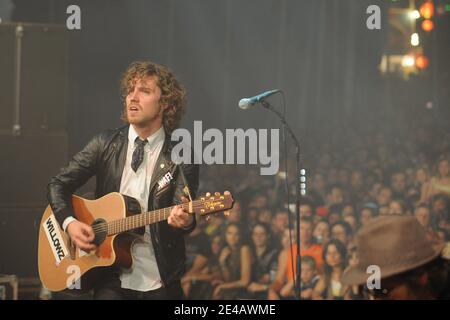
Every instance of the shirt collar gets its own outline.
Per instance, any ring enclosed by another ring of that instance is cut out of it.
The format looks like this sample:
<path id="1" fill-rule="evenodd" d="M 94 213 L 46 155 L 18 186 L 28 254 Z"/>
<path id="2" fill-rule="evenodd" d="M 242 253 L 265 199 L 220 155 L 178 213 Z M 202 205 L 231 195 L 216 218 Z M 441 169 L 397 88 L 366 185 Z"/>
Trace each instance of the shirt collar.
<path id="1" fill-rule="evenodd" d="M 163 126 L 161 126 L 157 131 L 147 138 L 148 144 L 151 148 L 158 143 L 164 141 L 165 137 L 165 132 Z M 129 128 L 128 136 L 128 140 L 131 146 L 134 146 L 134 143 L 138 135 L 133 125 L 130 125 Z"/>

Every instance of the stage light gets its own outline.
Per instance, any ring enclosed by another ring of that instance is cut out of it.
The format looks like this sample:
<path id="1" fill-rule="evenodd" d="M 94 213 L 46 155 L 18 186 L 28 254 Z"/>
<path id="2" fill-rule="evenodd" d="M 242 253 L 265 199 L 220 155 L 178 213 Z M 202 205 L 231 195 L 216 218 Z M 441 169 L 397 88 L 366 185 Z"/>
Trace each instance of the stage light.
<path id="1" fill-rule="evenodd" d="M 427 32 L 431 31 L 432 29 L 433 31 L 434 25 L 434 24 L 432 20 L 424 20 L 422 24 L 422 29 Z"/>
<path id="2" fill-rule="evenodd" d="M 405 67 L 410 67 L 414 66 L 415 62 L 414 57 L 410 55 L 407 55 L 403 57 L 402 62 L 402 66 Z"/>
<path id="3" fill-rule="evenodd" d="M 420 56 L 417 56 L 415 62 L 416 66 L 420 69 L 425 69 L 427 68 L 429 64 L 429 60 L 426 56 L 422 55 L 418 55 Z"/>
<path id="4" fill-rule="evenodd" d="M 415 11 L 411 11 L 409 14 L 410 18 L 416 20 L 414 19 L 418 19 L 420 18 L 420 14 L 418 10 L 413 10 Z"/>
<path id="5" fill-rule="evenodd" d="M 426 18 L 424 19 L 429 19 L 433 16 L 434 12 L 434 4 L 431 2 L 425 2 L 425 3 L 421 5 L 419 10 L 422 17 Z"/>
<path id="6" fill-rule="evenodd" d="M 419 36 L 418 33 L 413 33 L 411 36 L 411 45 L 414 46 L 418 46 L 420 42 L 419 40 Z"/>

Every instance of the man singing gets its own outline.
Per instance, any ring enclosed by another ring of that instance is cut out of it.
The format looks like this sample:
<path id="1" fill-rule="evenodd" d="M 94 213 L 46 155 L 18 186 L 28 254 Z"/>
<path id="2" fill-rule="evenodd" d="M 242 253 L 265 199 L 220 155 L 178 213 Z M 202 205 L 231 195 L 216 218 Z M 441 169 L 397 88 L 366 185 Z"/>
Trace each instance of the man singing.
<path id="1" fill-rule="evenodd" d="M 125 104 L 122 117 L 128 124 L 123 127 L 98 134 L 80 151 L 58 175 L 52 178 L 48 186 L 48 200 L 58 221 L 77 247 L 86 251 L 95 250 L 93 229 L 88 225 L 75 219 L 71 202 L 71 195 L 92 176 L 96 175 L 96 199 L 113 191 L 138 199 L 143 212 L 171 206 L 185 200 L 183 191 L 184 185 L 179 166 L 171 162 L 171 147 L 170 134 L 179 124 L 186 104 L 186 91 L 167 67 L 150 62 L 133 62 L 125 72 L 121 81 L 121 89 Z M 191 232 L 196 226 L 195 217 L 178 206 L 171 211 L 168 220 L 147 226 L 143 235 L 138 237 L 132 248 L 133 264 L 131 269 L 110 268 L 96 282 L 94 289 L 94 299 L 182 299 L 180 280 L 184 272 L 185 252 L 184 235 Z M 199 170 L 198 165 L 185 164 L 181 166 L 192 197 L 197 193 Z M 165 182 L 169 176 L 170 183 L 157 183 L 164 177 Z"/>

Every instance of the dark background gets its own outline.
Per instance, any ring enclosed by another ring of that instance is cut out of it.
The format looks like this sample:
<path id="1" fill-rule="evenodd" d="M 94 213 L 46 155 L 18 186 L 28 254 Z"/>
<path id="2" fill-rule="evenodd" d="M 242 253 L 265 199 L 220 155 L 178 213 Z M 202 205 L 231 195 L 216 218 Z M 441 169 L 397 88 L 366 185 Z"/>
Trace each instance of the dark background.
<path id="1" fill-rule="evenodd" d="M 24 64 L 22 76 L 25 82 L 22 94 L 24 101 L 34 92 L 46 90 L 51 94 L 38 98 L 48 103 L 37 104 L 28 100 L 29 110 L 23 114 L 23 137 L 13 137 L 10 133 L 11 121 L 2 121 L 2 173 L 0 273 L 13 273 L 26 276 L 36 275 L 35 242 L 29 235 L 37 232 L 36 226 L 46 202 L 46 184 L 52 175 L 97 132 L 122 125 L 120 118 L 122 104 L 119 92 L 119 78 L 128 65 L 134 60 L 149 60 L 170 66 L 188 89 L 188 110 L 181 126 L 191 129 L 194 120 L 203 120 L 203 128 L 279 128 L 279 122 L 273 115 L 262 109 L 243 111 L 237 107 L 238 100 L 277 87 L 286 92 L 287 119 L 302 142 L 311 139 L 332 141 L 343 127 L 368 126 L 382 130 L 405 125 L 415 118 L 424 117 L 445 125 L 448 118 L 449 18 L 438 20 L 433 35 L 424 38 L 425 50 L 433 57 L 429 70 L 406 81 L 381 76 L 378 68 L 382 55 L 389 50 L 387 41 L 389 29 L 386 12 L 389 1 L 371 0 L 152 0 L 40 1 L 15 0 L 8 21 L 62 25 L 62 30 L 55 37 L 53 44 L 38 42 L 26 52 L 29 68 Z M 3 82 L 10 85 L 13 62 L 13 40 L 4 36 L 1 45 Z M 373 3 L 382 8 L 382 30 L 369 30 L 366 26 L 366 8 Z M 71 3 L 81 7 L 81 30 L 65 30 L 66 9 Z M 12 118 L 11 88 L 4 84 L 1 89 L 3 120 Z M 34 115 L 45 109 L 50 120 Z M 425 103 L 433 100 L 433 110 L 425 110 Z M 271 101 L 280 108 L 282 99 L 275 97 Z M 55 57 L 49 63 L 43 57 Z M 3 23 L 7 21 L 0 12 Z"/>

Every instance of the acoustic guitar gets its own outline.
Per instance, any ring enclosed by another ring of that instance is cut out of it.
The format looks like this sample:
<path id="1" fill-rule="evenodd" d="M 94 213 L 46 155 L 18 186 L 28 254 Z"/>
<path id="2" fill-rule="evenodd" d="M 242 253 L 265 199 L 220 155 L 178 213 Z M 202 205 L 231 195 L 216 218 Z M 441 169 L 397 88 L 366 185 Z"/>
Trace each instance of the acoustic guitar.
<path id="1" fill-rule="evenodd" d="M 70 240 L 69 236 L 61 229 L 50 206 L 47 207 L 43 215 L 39 228 L 38 260 L 39 274 L 43 285 L 51 291 L 60 291 L 66 289 L 89 289 L 99 272 L 111 266 L 117 266 L 131 269 L 133 261 L 131 253 L 131 248 L 133 243 L 139 235 L 135 231 L 139 228 L 165 220 L 169 217 L 171 211 L 174 206 L 143 213 L 141 213 L 139 202 L 134 198 L 115 192 L 106 195 L 96 200 L 89 200 L 73 195 L 72 202 L 75 218 L 80 221 L 92 226 L 95 234 L 94 242 L 97 246 L 95 250 L 87 252 L 75 247 Z M 198 199 L 181 204 L 185 210 L 192 214 L 204 216 L 217 212 L 229 210 L 233 207 L 234 201 L 230 193 L 221 194 L 216 192 L 214 195 L 201 197 Z"/>

